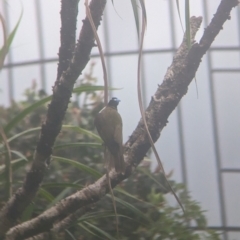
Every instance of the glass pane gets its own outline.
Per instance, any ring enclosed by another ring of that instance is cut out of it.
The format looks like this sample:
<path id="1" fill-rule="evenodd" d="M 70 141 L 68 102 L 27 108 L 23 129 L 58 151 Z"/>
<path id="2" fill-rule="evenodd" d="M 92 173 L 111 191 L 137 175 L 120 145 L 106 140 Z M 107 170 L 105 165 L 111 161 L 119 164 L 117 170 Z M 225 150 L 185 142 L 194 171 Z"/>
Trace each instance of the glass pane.
<path id="1" fill-rule="evenodd" d="M 221 73 L 217 74 L 214 74 L 214 80 L 215 94 L 216 104 L 217 120 L 219 131 L 219 138 L 220 150 L 222 161 L 223 167 L 240 167 L 240 147 L 240 129 L 239 125 L 240 121 L 240 110 L 239 106 L 240 100 L 240 96 L 239 92 L 240 86 L 240 74 L 234 73 Z"/>
<path id="2" fill-rule="evenodd" d="M 164 1 L 148 0 L 147 2 L 146 0 L 147 18 L 147 26 L 144 45 L 145 49 L 167 48 L 171 48 L 171 24 L 169 16 L 169 5 L 168 1 Z"/>
<path id="3" fill-rule="evenodd" d="M 223 29 L 218 35 L 212 45 L 213 47 L 217 47 L 222 46 L 220 47 L 227 46 L 231 46 L 229 47 L 235 46 L 239 46 L 239 31 L 237 15 L 238 8 L 237 7 L 232 11 L 231 15 L 231 19 L 229 22 L 229 20 L 224 23 Z M 211 2 L 215 2 L 213 1 L 208 1 Z"/>
<path id="4" fill-rule="evenodd" d="M 25 90 L 31 88 L 35 83 L 37 87 L 37 89 L 41 89 L 41 81 L 39 67 L 38 65 L 30 65 L 32 66 L 17 67 L 13 69 L 14 83 L 14 96 L 16 101 L 22 100 L 26 98 L 25 97 L 24 94 Z"/>
<path id="5" fill-rule="evenodd" d="M 137 41 L 137 32 L 133 12 L 131 5 L 131 1 L 115 1 L 113 6 L 112 1 L 108 1 L 107 7 L 105 11 L 106 15 L 103 18 L 107 23 L 109 38 L 108 41 L 109 46 L 105 46 L 111 51 L 128 51 L 137 50 L 138 46 Z"/>
<path id="6" fill-rule="evenodd" d="M 207 63 L 204 61 L 197 73 L 196 79 L 198 91 L 196 89 L 196 83 L 194 79 L 189 87 L 188 92 L 181 101 L 184 139 L 188 178 L 188 183 L 189 189 L 193 198 L 200 202 L 203 209 L 208 211 L 206 213 L 210 225 L 220 225 L 220 216 L 219 209 L 217 176 L 214 149 L 214 141 L 212 131 L 212 114 L 210 104 L 210 97 L 209 84 L 207 74 Z"/>
<path id="7" fill-rule="evenodd" d="M 240 174 L 236 173 L 225 173 L 224 176 L 224 189 L 225 193 L 224 193 L 226 205 L 226 209 L 227 225 L 233 227 L 239 227 L 240 225 L 240 211 L 239 207 L 240 197 L 240 193 L 239 189 L 240 185 Z"/>
<path id="8" fill-rule="evenodd" d="M 114 57 L 111 59 L 111 76 L 112 86 L 122 89 L 113 92 L 114 96 L 118 97 L 121 101 L 119 105 L 119 111 L 122 117 L 123 121 L 123 133 L 124 141 L 126 141 L 136 127 L 138 122 L 140 118 L 140 111 L 138 106 L 137 93 L 137 71 L 136 73 L 137 65 L 137 55 L 130 56 Z"/>
<path id="9" fill-rule="evenodd" d="M 57 58 L 60 44 L 60 25 L 61 27 L 60 18 L 60 7 L 61 1 L 49 0 L 47 1 L 40 1 L 42 18 L 43 37 L 42 41 L 44 42 L 43 47 L 44 45 L 44 56 L 47 58 Z"/>
<path id="10" fill-rule="evenodd" d="M 232 69 L 233 68 L 238 68 L 240 72 L 240 55 L 239 51 L 213 51 L 211 55 L 212 59 L 212 67 L 215 68 L 221 69 L 221 68 L 225 69 L 228 68 Z"/>
<path id="11" fill-rule="evenodd" d="M 229 232 L 228 234 L 228 238 L 231 240 L 239 240 L 240 238 L 240 229 L 239 232 Z"/>
<path id="12" fill-rule="evenodd" d="M 10 29 L 12 30 L 15 26 L 20 16 L 22 8 L 23 10 L 23 15 L 17 32 L 15 36 L 11 48 L 12 56 L 14 62 L 19 62 L 24 61 L 35 60 L 39 58 L 38 40 L 36 24 L 35 5 L 34 0 L 26 0 L 21 3 L 11 0 L 7 2 L 7 7 L 11 25 Z"/>
<path id="13" fill-rule="evenodd" d="M 145 54 L 143 60 L 143 66 L 142 71 L 145 77 L 145 82 L 143 82 L 143 86 L 146 86 L 146 100 L 147 104 L 150 102 L 151 98 L 154 94 L 158 88 L 158 84 L 160 85 L 162 82 L 166 73 L 168 67 L 172 64 L 173 55 L 170 51 L 170 53 L 163 53 Z"/>
<path id="14" fill-rule="evenodd" d="M 155 145 L 158 152 L 164 168 L 165 171 L 168 175 L 172 170 L 173 172 L 171 179 L 175 179 L 174 180 L 179 182 L 183 182 L 181 163 L 180 154 L 179 138 L 178 133 L 178 126 L 176 112 L 173 112 L 169 118 L 168 121 L 169 122 L 165 128 L 163 130 L 160 138 Z M 152 164 L 152 169 L 154 170 L 158 164 L 156 158 L 155 160 L 154 154 L 151 154 Z M 176 206 L 176 203 L 174 199 L 174 203 Z"/>

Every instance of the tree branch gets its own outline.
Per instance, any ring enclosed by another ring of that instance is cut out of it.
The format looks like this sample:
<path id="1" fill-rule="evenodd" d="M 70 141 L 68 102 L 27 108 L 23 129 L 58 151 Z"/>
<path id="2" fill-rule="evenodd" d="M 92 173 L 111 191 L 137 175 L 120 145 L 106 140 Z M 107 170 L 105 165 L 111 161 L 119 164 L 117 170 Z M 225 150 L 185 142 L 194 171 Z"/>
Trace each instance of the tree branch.
<path id="1" fill-rule="evenodd" d="M 76 29 L 78 10 L 78 4 L 79 0 L 61 0 L 61 10 L 60 14 L 61 18 L 61 22 L 60 39 L 61 45 L 59 49 L 59 60 L 58 67 L 57 80 L 58 82 L 63 72 L 66 71 L 69 66 L 70 61 L 72 58 L 74 52 L 76 35 Z"/>
<path id="2" fill-rule="evenodd" d="M 28 206 L 35 196 L 40 184 L 42 181 L 47 168 L 47 163 L 49 160 L 55 140 L 61 129 L 62 122 L 69 102 L 71 97 L 73 87 L 75 82 L 88 62 L 90 58 L 89 56 L 94 45 L 94 37 L 90 23 L 86 17 L 83 21 L 83 25 L 80 34 L 78 42 L 75 48 L 74 54 L 67 70 L 65 70 L 66 66 L 60 60 L 58 74 L 62 73 L 60 78 L 55 82 L 55 86 L 53 88 L 53 95 L 51 103 L 49 105 L 46 119 L 42 126 L 40 137 L 35 154 L 33 163 L 30 170 L 27 174 L 22 188 L 18 189 L 11 199 L 7 203 L 1 211 L 0 216 L 0 237 L 6 233 L 10 227 L 14 226 L 17 220 L 27 206 Z M 99 27 L 105 5 L 107 0 L 92 0 L 89 6 L 96 28 Z M 62 44 L 62 48 L 60 48 L 60 56 L 65 48 Z M 71 45 L 73 40 L 69 40 L 66 46 Z M 68 54 L 67 59 L 71 54 L 71 49 Z"/>
<path id="3" fill-rule="evenodd" d="M 145 113 L 149 130 L 154 141 L 158 139 L 163 128 L 166 126 L 168 117 L 176 107 L 181 99 L 187 92 L 188 86 L 194 77 L 203 56 L 215 38 L 222 28 L 225 21 L 229 19 L 230 11 L 238 4 L 238 0 L 222 0 L 217 11 L 208 27 L 206 29 L 199 43 L 194 43 L 189 52 L 184 40 L 173 60 L 172 64 L 165 75 L 163 83 L 159 87 L 152 99 Z M 12 228 L 7 234 L 7 240 L 26 238 L 45 231 L 49 231 L 55 223 L 60 221 L 75 211 L 99 200 L 108 193 L 108 182 L 105 175 L 94 183 L 61 201 L 54 206 L 43 213 L 36 218 Z M 140 120 L 139 124 L 125 145 L 125 150 L 124 154 L 125 160 L 128 164 L 124 175 L 116 173 L 114 169 L 108 174 L 111 181 L 112 188 L 129 176 L 145 155 L 150 148 L 150 144 L 142 120 Z M 202 18 L 191 17 L 192 37 L 199 26 Z"/>
<path id="4" fill-rule="evenodd" d="M 58 223 L 54 225 L 54 226 L 50 231 L 42 233 L 33 237 L 25 239 L 28 240 L 42 240 L 53 239 L 53 237 L 58 237 L 57 235 L 61 232 L 62 232 L 70 226 L 80 217 L 93 208 L 91 207 L 93 206 L 89 205 L 82 208 L 71 214 Z"/>

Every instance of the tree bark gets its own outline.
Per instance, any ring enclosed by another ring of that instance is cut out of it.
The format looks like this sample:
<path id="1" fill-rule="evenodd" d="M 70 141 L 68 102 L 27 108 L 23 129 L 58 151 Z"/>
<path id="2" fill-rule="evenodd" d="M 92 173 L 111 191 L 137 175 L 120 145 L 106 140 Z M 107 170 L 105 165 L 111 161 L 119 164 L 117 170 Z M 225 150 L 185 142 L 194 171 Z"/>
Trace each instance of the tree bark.
<path id="1" fill-rule="evenodd" d="M 72 54 L 71 52 L 73 48 L 73 38 L 75 42 L 75 33 L 76 25 L 73 25 L 69 32 L 71 36 L 61 36 L 62 43 L 60 48 L 59 57 L 64 58 L 59 60 L 58 76 L 53 89 L 53 96 L 48 108 L 46 119 L 42 126 L 40 137 L 36 149 L 33 163 L 30 170 L 27 174 L 23 184 L 23 187 L 17 190 L 17 191 L 0 212 L 0 237 L 2 237 L 11 227 L 15 225 L 18 219 L 26 208 L 35 197 L 48 166 L 49 161 L 52 153 L 52 148 L 54 144 L 55 140 L 61 129 L 63 119 L 72 94 L 73 87 L 75 82 L 90 59 L 90 54 L 93 47 L 95 46 L 94 41 L 95 41 L 92 29 L 87 17 L 83 20 L 83 24 L 73 56 L 70 63 L 68 59 Z M 106 0 L 92 0 L 89 6 L 95 26 L 98 27 L 102 18 L 103 11 L 106 4 Z M 67 4 L 65 0 L 63 0 L 62 5 L 68 5 L 69 10 L 74 16 L 67 21 L 73 22 L 74 18 L 76 22 L 76 12 L 78 10 L 73 8 L 76 7 L 76 0 L 68 1 L 72 3 Z M 62 30 L 69 26 L 69 22 L 62 23 Z M 63 61 L 68 61 L 68 69 L 66 66 Z M 63 57 L 63 52 L 68 54 Z M 66 14 L 63 10 L 61 13 Z"/>

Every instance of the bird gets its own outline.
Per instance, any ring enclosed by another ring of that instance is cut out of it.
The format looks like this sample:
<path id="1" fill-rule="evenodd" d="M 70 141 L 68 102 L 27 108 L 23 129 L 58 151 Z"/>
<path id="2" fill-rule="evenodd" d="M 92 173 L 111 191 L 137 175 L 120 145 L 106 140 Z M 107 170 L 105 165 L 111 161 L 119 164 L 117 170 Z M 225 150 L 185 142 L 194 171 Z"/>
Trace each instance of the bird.
<path id="1" fill-rule="evenodd" d="M 120 115 L 117 110 L 117 107 L 120 101 L 117 97 L 113 97 L 103 109 L 97 114 L 95 118 L 94 123 L 99 134 L 104 143 L 105 148 L 104 152 L 108 171 L 115 167 L 115 172 L 124 174 L 125 170 L 125 164 L 123 154 L 123 146 L 122 141 L 123 143 L 122 130 L 122 119 Z"/>

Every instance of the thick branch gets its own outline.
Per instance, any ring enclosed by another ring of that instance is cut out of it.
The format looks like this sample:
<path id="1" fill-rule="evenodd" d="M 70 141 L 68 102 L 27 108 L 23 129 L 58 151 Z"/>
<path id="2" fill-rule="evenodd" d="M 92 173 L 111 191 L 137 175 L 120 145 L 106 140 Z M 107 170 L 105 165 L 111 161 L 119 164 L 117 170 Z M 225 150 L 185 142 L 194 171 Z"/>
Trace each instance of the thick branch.
<path id="1" fill-rule="evenodd" d="M 58 223 L 54 225 L 54 226 L 50 231 L 42 233 L 33 237 L 26 239 L 27 240 L 39 240 L 56 239 L 58 237 L 59 233 L 65 230 L 66 229 L 74 223 L 77 219 L 83 215 L 88 211 L 91 209 L 91 205 L 89 205 L 82 208 L 71 214 Z M 56 238 L 53 238 L 54 237 Z"/>
<path id="2" fill-rule="evenodd" d="M 188 87 L 195 75 L 203 56 L 209 48 L 217 35 L 223 27 L 224 22 L 230 18 L 230 11 L 239 4 L 237 0 L 222 0 L 210 24 L 205 30 L 203 35 L 199 43 L 195 43 L 186 54 L 186 44 L 182 45 L 175 56 L 172 64 L 169 68 L 164 78 L 163 82 L 159 87 L 152 99 L 145 113 L 148 120 L 148 124 L 152 137 L 156 141 L 159 137 L 160 133 L 167 123 L 167 120 L 169 116 L 177 106 L 182 97 L 187 93 Z M 140 135 L 146 136 L 143 123 L 141 120 L 136 129 L 130 138 L 127 144 L 127 147 L 132 148 Z M 141 146 L 145 149 L 150 146 L 147 142 L 145 146 Z"/>
<path id="3" fill-rule="evenodd" d="M 90 23 L 86 17 L 83 23 L 78 42 L 75 49 L 74 55 L 67 70 L 63 72 L 59 80 L 57 80 L 53 89 L 53 95 L 51 103 L 49 105 L 45 122 L 42 124 L 42 128 L 33 163 L 30 170 L 27 174 L 22 188 L 18 189 L 12 198 L 8 202 L 2 210 L 0 214 L 0 237 L 7 232 L 9 228 L 13 226 L 26 207 L 28 206 L 35 196 L 48 165 L 46 163 L 50 157 L 55 140 L 61 129 L 62 122 L 69 102 L 71 97 L 73 87 L 76 80 L 86 65 L 89 60 L 90 53 L 94 45 L 94 37 Z M 92 0 L 89 6 L 96 28 L 100 25 L 101 18 L 106 4 L 106 0 Z M 64 70 L 64 66 L 61 70 Z M 60 68 L 61 62 L 59 66 Z"/>
<path id="4" fill-rule="evenodd" d="M 217 11 L 210 24 L 205 31 L 199 44 L 195 43 L 188 52 L 185 42 L 182 44 L 165 76 L 163 83 L 159 87 L 152 99 L 146 111 L 146 116 L 149 130 L 155 142 L 158 139 L 163 128 L 166 124 L 169 116 L 176 107 L 180 100 L 187 92 L 188 86 L 194 77 L 203 56 L 219 32 L 222 28 L 223 24 L 229 17 L 230 11 L 238 4 L 237 0 L 222 0 Z M 108 182 L 106 176 L 102 176 L 99 180 L 78 192 L 66 198 L 36 218 L 17 226 L 9 231 L 6 239 L 21 239 L 25 237 L 29 237 L 42 232 L 50 230 L 56 222 L 60 221 L 78 209 L 84 207 L 101 199 L 108 191 Z M 112 188 L 131 175 L 131 173 L 143 158 L 149 149 L 150 145 L 142 120 L 141 120 L 125 146 L 124 158 L 128 165 L 125 175 L 117 174 L 113 169 L 109 174 Z M 196 24 L 194 27 L 192 24 L 192 34 L 198 28 L 202 18 L 192 18 L 191 22 Z"/>
<path id="5" fill-rule="evenodd" d="M 63 72 L 66 71 L 69 66 L 70 61 L 72 58 L 74 52 L 76 37 L 76 29 L 78 10 L 78 4 L 79 0 L 61 0 L 61 5 L 62 3 L 60 15 L 61 15 L 61 25 L 60 38 L 61 45 L 59 49 L 59 61 L 58 66 L 57 81 L 59 80 Z"/>

